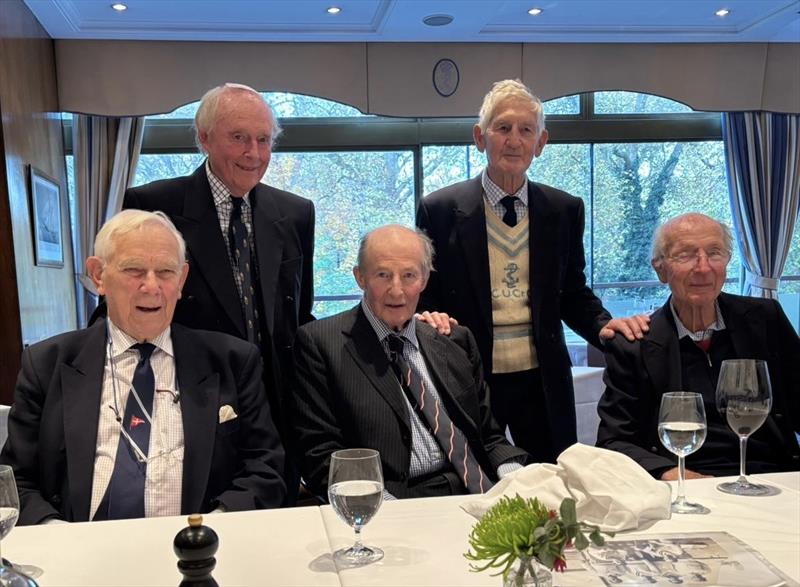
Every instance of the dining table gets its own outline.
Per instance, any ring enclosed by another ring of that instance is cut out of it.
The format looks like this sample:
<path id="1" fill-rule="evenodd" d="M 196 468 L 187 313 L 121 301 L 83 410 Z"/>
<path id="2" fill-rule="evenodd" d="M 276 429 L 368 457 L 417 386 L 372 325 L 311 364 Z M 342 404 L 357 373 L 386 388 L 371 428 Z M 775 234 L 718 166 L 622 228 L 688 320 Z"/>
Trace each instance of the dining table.
<path id="1" fill-rule="evenodd" d="M 332 553 L 353 543 L 355 534 L 328 505 L 204 515 L 203 523 L 215 531 L 220 539 L 213 576 L 220 586 L 427 586 L 440 585 L 501 587 L 502 578 L 487 571 L 475 572 L 464 555 L 469 549 L 468 535 L 476 521 L 460 507 L 470 496 L 384 501 L 375 517 L 362 531 L 363 542 L 383 549 L 384 559 L 364 567 L 338 568 Z M 181 580 L 173 547 L 174 536 L 188 524 L 185 516 L 131 520 L 51 524 L 15 528 L 2 542 L 2 555 L 13 563 L 37 566 L 41 572 L 35 579 L 43 587 L 177 586 Z M 708 515 L 673 515 L 615 536 L 614 540 L 672 534 L 724 532 L 750 548 L 782 579 L 769 585 L 800 585 L 800 472 L 751 475 L 752 479 L 776 487 L 777 495 L 758 497 L 730 495 L 715 489 L 721 478 L 694 479 L 686 482 L 687 497 L 708 507 Z M 605 585 L 593 572 L 571 559 L 565 572 L 554 574 L 554 585 L 563 587 Z"/>

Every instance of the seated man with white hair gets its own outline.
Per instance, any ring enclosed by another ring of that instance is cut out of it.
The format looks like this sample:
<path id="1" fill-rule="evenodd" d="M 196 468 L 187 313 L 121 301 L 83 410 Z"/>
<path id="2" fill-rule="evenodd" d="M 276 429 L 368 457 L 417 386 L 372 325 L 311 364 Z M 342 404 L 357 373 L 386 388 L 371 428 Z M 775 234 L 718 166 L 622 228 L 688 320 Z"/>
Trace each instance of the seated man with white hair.
<path id="1" fill-rule="evenodd" d="M 126 209 L 107 222 L 96 236 L 95 255 L 87 258 L 87 270 L 101 295 L 105 295 L 109 315 L 85 329 L 56 336 L 25 349 L 9 420 L 9 436 L 0 460 L 14 469 L 20 498 L 19 524 L 36 524 L 53 520 L 82 521 L 177 515 L 195 512 L 260 509 L 280 506 L 287 490 L 280 475 L 285 455 L 270 415 L 263 383 L 260 353 L 255 345 L 225 334 L 187 329 L 171 322 L 188 271 L 183 238 L 165 214 Z"/>
<path id="2" fill-rule="evenodd" d="M 777 300 L 747 297 L 721 293 L 732 252 L 732 237 L 726 226 L 702 214 L 690 213 L 673 218 L 657 229 L 653 241 L 652 265 L 662 283 L 667 283 L 672 293 L 666 303 L 651 316 L 650 329 L 643 339 L 631 342 L 619 336 L 606 343 L 605 392 L 598 405 L 600 419 L 597 445 L 627 454 L 657 478 L 668 480 L 677 479 L 676 457 L 664 448 L 658 438 L 658 417 L 661 395 L 671 391 L 692 391 L 702 394 L 708 426 L 706 440 L 701 448 L 686 458 L 686 478 L 704 475 L 734 475 L 739 473 L 739 439 L 716 409 L 715 392 L 722 362 L 727 359 L 761 359 L 767 361 L 772 387 L 772 409 L 764 424 L 750 436 L 747 446 L 747 471 L 753 473 L 800 470 L 800 449 L 795 433 L 800 427 L 800 341 Z"/>

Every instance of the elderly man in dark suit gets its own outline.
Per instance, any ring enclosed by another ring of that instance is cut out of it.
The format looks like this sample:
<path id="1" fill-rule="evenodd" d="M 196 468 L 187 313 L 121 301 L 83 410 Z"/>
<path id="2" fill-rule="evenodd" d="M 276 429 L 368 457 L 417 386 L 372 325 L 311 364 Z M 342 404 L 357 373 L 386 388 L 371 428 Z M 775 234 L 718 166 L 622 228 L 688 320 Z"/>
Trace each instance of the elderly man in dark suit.
<path id="1" fill-rule="evenodd" d="M 270 162 L 273 142 L 280 133 L 280 127 L 271 110 L 260 94 L 251 88 L 237 84 L 228 84 L 210 90 L 203 98 L 195 119 L 197 143 L 209 157 L 192 175 L 155 182 L 127 190 L 123 207 L 164 211 L 186 238 L 189 264 L 192 268 L 175 314 L 175 322 L 189 327 L 224 332 L 253 342 L 261 348 L 264 361 L 265 381 L 274 420 L 285 439 L 282 391 L 291 374 L 283 371 L 291 366 L 291 347 L 298 326 L 312 320 L 313 286 L 312 274 L 315 216 L 313 202 L 304 198 L 260 183 Z"/>
<path id="2" fill-rule="evenodd" d="M 733 475 L 739 472 L 739 440 L 719 413 L 715 404 L 715 390 L 722 360 L 738 358 L 767 360 L 773 393 L 772 410 L 764 424 L 747 440 L 747 469 L 754 473 L 800 469 L 800 449 L 795 432 L 800 430 L 800 340 L 776 300 L 744 297 L 722 293 L 732 249 L 732 239 L 727 227 L 703 214 L 691 213 L 676 217 L 659 227 L 654 237 L 652 264 L 661 282 L 669 285 L 671 295 L 665 304 L 651 316 L 650 332 L 641 340 L 632 342 L 617 338 L 607 344 L 606 390 L 598 406 L 601 421 L 598 433 L 598 446 L 626 453 L 657 478 L 668 480 L 677 478 L 674 456 L 665 449 L 657 438 L 658 415 L 661 396 L 668 391 L 695 391 L 703 395 L 708 428 L 705 444 L 686 459 L 687 478 L 709 475 Z"/>
<path id="3" fill-rule="evenodd" d="M 577 440 L 576 419 L 570 359 L 562 330 L 562 320 L 591 344 L 600 346 L 600 336 L 611 338 L 616 330 L 632 340 L 647 329 L 646 318 L 613 319 L 586 284 L 583 242 L 584 209 L 582 200 L 552 187 L 528 181 L 526 174 L 534 158 L 541 154 L 548 140 L 541 101 L 520 81 L 508 80 L 497 82 L 485 97 L 474 132 L 475 145 L 487 158 L 487 167 L 479 177 L 438 190 L 420 201 L 416 223 L 433 239 L 436 254 L 432 276 L 420 302 L 420 310 L 434 310 L 448 314 L 474 333 L 492 393 L 492 410 L 501 427 L 509 427 L 514 443 L 528 451 L 536 460 L 554 462 L 558 454 Z"/>
<path id="4" fill-rule="evenodd" d="M 20 496 L 20 524 L 35 524 L 52 520 L 83 521 L 185 514 L 193 512 L 258 509 L 279 506 L 287 493 L 280 474 L 285 456 L 270 415 L 263 385 L 259 353 L 256 346 L 226 334 L 189 329 L 170 323 L 187 276 L 184 240 L 164 214 L 129 209 L 113 217 L 97 234 L 94 255 L 87 260 L 87 271 L 107 303 L 108 315 L 85 330 L 63 334 L 26 348 L 8 424 L 8 437 L 0 461 L 13 467 Z"/>
<path id="5" fill-rule="evenodd" d="M 352 310 L 306 325 L 299 330 L 295 345 L 297 387 L 293 396 L 293 417 L 300 450 L 304 480 L 317 495 L 325 497 L 330 456 L 337 449 L 361 447 L 380 451 L 386 492 L 396 498 L 444 495 L 486 491 L 499 476 L 520 467 L 527 457 L 526 452 L 510 445 L 492 418 L 478 350 L 468 329 L 454 325 L 449 337 L 441 335 L 428 324 L 413 319 L 416 304 L 430 274 L 432 249 L 428 238 L 405 227 L 392 225 L 372 231 L 362 242 L 354 275 L 364 294 L 362 302 Z"/>

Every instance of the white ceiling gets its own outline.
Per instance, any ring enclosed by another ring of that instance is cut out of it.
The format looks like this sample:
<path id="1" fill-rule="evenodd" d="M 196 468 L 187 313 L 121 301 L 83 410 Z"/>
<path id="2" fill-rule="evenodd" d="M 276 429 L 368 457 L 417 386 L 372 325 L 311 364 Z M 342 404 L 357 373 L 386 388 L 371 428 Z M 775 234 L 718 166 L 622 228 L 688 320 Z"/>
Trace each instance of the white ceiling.
<path id="1" fill-rule="evenodd" d="M 391 0 L 122 0 L 129 8 L 122 13 L 111 9 L 114 0 L 24 0 L 51 36 L 60 39 L 124 39 L 133 40 L 387 42 L 778 42 L 800 42 L 800 0 Z M 424 17 L 437 14 L 452 15 L 453 23 L 442 27 L 428 27 L 421 22 Z M 729 8 L 730 14 L 722 19 L 713 13 L 721 8 Z M 334 5 L 342 9 L 338 15 L 329 15 L 325 9 Z M 542 8 L 542 14 L 535 17 L 526 13 L 532 7 Z"/>

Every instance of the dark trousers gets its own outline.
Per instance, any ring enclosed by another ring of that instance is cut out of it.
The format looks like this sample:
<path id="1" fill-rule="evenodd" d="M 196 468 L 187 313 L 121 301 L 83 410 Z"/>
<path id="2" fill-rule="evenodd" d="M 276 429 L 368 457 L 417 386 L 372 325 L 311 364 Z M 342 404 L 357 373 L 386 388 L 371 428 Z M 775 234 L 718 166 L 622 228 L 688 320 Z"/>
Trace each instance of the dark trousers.
<path id="1" fill-rule="evenodd" d="M 467 491 L 458 475 L 452 468 L 448 469 L 420 477 L 410 479 L 408 483 L 408 488 L 412 493 L 412 497 L 432 497 L 467 494 Z"/>
<path id="2" fill-rule="evenodd" d="M 553 447 L 551 428 L 543 393 L 541 375 L 538 369 L 517 372 L 488 375 L 486 379 L 489 385 L 491 406 L 494 417 L 503 430 L 508 426 L 513 442 L 517 446 L 527 451 L 532 457 L 532 462 L 544 462 L 555 463 L 558 455 Z"/>

